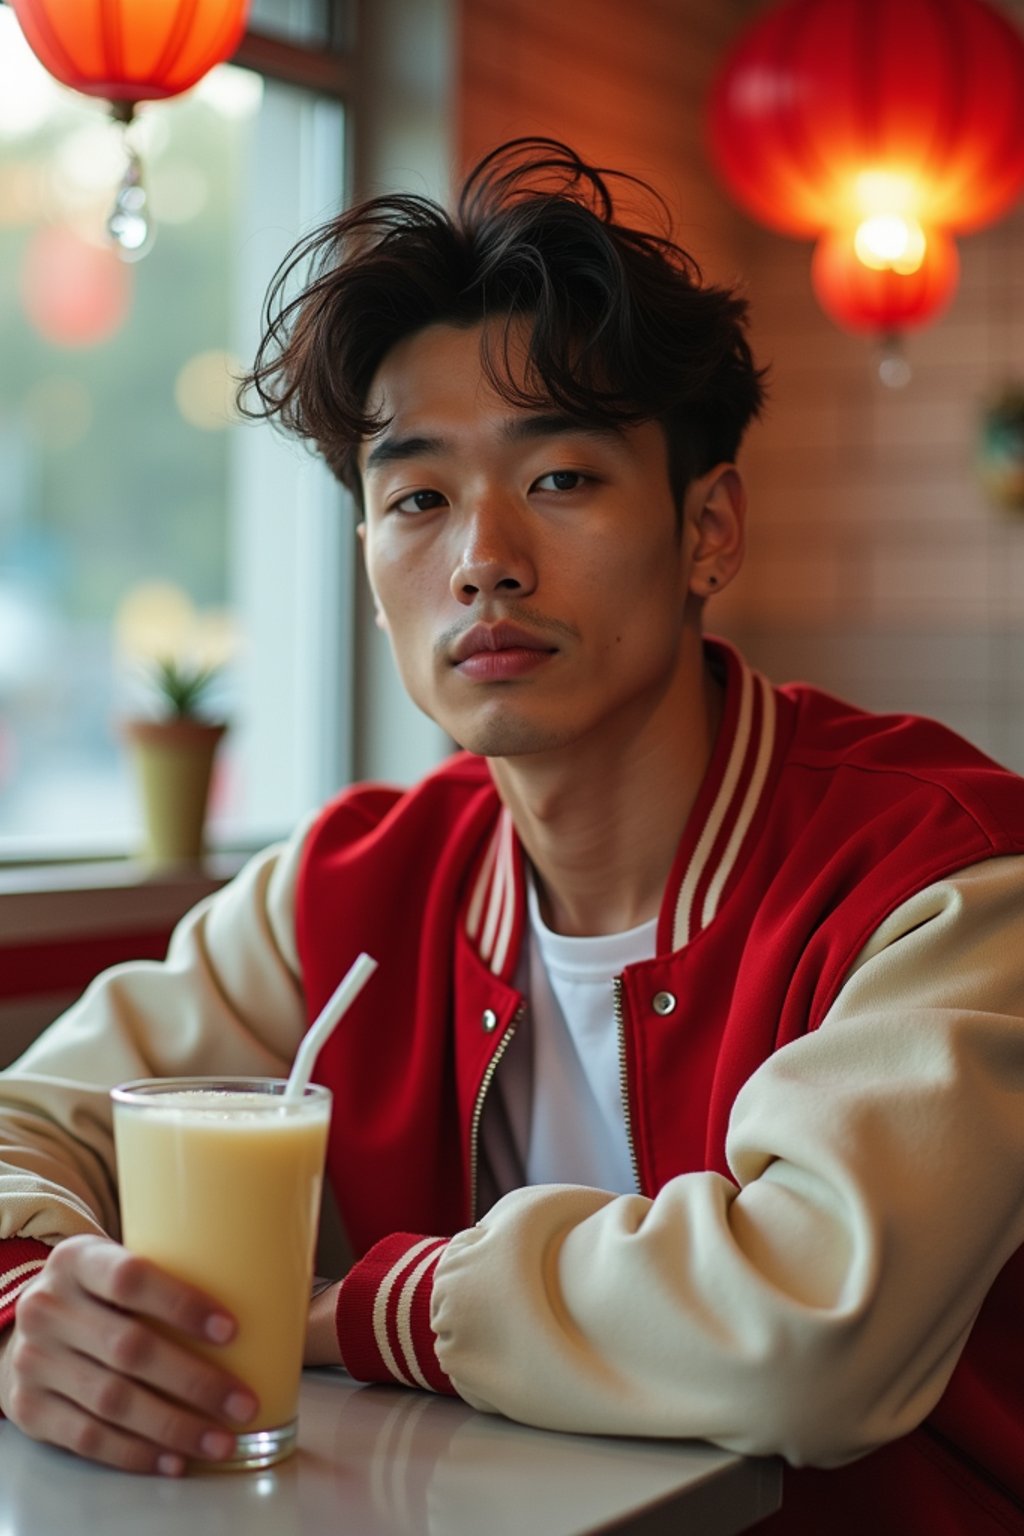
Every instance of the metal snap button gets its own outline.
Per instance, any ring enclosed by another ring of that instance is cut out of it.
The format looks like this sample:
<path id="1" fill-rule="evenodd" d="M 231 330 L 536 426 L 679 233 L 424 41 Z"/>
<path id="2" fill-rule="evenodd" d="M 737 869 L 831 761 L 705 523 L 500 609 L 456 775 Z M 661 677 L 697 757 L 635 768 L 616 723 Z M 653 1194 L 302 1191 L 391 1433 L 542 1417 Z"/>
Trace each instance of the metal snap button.
<path id="1" fill-rule="evenodd" d="M 483 1030 L 489 1033 L 494 1031 L 498 1023 L 498 1015 L 493 1009 L 487 1008 L 482 1012 L 481 1022 Z"/>
<path id="2" fill-rule="evenodd" d="M 676 997 L 669 991 L 658 991 L 652 999 L 652 1006 L 655 1012 L 663 1017 L 672 1013 L 677 1005 Z"/>

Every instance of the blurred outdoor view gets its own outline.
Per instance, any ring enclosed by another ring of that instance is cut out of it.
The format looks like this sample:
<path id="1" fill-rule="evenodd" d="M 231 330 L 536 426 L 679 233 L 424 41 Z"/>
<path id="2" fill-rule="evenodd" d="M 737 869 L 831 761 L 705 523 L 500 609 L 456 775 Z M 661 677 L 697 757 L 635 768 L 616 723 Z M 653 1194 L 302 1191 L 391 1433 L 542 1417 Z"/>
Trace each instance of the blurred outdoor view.
<path id="1" fill-rule="evenodd" d="M 125 163 L 122 135 L 104 106 L 57 86 L 27 50 L 11 10 L 0 6 L 0 854 L 113 851 L 134 845 L 140 819 L 117 719 L 151 706 L 144 680 L 146 656 L 170 650 L 227 662 L 213 706 L 232 713 L 237 689 L 231 655 L 245 642 L 231 613 L 231 507 L 238 436 L 262 430 L 232 425 L 232 338 L 238 336 L 239 263 L 248 243 L 241 204 L 263 173 L 253 162 L 264 98 L 273 92 L 256 74 L 220 67 L 186 97 L 144 107 L 130 132 L 141 159 L 157 236 L 144 260 L 128 263 L 114 254 L 104 228 Z M 225 825 L 243 821 L 234 744 L 223 753 L 214 793 L 215 820 Z M 277 233 L 258 288 L 297 231 Z"/>

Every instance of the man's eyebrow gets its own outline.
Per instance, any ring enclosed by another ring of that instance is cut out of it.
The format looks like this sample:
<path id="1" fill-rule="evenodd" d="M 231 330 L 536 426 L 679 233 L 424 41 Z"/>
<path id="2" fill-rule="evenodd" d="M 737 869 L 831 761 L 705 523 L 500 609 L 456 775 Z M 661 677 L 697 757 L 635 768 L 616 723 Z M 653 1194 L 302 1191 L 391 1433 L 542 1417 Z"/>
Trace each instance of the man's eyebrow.
<path id="1" fill-rule="evenodd" d="M 508 418 L 503 424 L 502 435 L 509 441 L 571 435 L 593 436 L 601 439 L 621 440 L 623 430 L 615 423 L 595 418 L 580 417 L 567 412 L 551 412 L 525 413 Z"/>
<path id="2" fill-rule="evenodd" d="M 385 464 L 403 461 L 418 457 L 442 454 L 448 446 L 443 438 L 417 435 L 385 437 L 367 452 L 364 473 Z"/>
<path id="3" fill-rule="evenodd" d="M 605 440 L 621 440 L 621 428 L 612 423 L 575 416 L 565 412 L 518 413 L 505 419 L 501 426 L 501 436 L 509 442 L 572 435 L 592 436 Z M 455 451 L 454 446 L 442 437 L 413 434 L 387 436 L 378 441 L 367 453 L 364 472 L 369 472 L 384 465 L 424 457 L 439 456 Z"/>

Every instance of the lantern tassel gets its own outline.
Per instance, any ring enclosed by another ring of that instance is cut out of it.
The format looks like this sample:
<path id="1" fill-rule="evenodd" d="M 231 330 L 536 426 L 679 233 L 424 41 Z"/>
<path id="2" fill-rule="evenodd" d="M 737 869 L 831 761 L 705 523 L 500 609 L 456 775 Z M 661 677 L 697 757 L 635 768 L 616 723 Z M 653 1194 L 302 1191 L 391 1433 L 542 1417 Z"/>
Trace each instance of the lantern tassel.
<path id="1" fill-rule="evenodd" d="M 892 390 L 905 388 L 910 382 L 912 375 L 912 368 L 905 354 L 902 337 L 897 333 L 891 333 L 882 337 L 878 365 L 878 377 L 883 386 Z"/>
<path id="2" fill-rule="evenodd" d="M 143 182 L 140 156 L 127 139 L 127 129 L 133 110 L 132 103 L 115 103 L 114 114 L 125 126 L 125 148 L 127 163 L 106 227 L 118 255 L 126 262 L 134 262 L 143 258 L 151 248 L 155 237 L 155 232 L 148 208 L 148 199 Z M 121 106 L 127 109 L 127 117 L 117 110 Z"/>

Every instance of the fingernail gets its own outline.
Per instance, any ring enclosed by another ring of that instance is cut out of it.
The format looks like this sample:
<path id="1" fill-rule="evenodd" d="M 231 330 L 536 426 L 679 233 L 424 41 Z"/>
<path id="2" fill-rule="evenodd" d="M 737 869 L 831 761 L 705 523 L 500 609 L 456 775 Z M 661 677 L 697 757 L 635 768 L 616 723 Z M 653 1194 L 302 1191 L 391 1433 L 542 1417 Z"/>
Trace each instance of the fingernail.
<path id="1" fill-rule="evenodd" d="M 157 1468 L 159 1474 L 172 1477 L 181 1475 L 185 1469 L 185 1462 L 183 1457 L 171 1454 L 163 1454 L 158 1457 Z"/>
<path id="2" fill-rule="evenodd" d="M 232 1319 L 222 1314 L 213 1314 L 207 1318 L 204 1330 L 207 1338 L 216 1343 L 225 1343 L 233 1336 L 234 1326 Z"/>
<path id="3" fill-rule="evenodd" d="M 200 1440 L 200 1449 L 204 1455 L 212 1459 L 221 1460 L 229 1456 L 234 1448 L 234 1438 L 225 1432 L 219 1431 L 207 1431 Z"/>
<path id="4" fill-rule="evenodd" d="M 232 1392 L 225 1401 L 223 1411 L 225 1416 L 239 1423 L 244 1423 L 252 1417 L 256 1410 L 256 1401 L 250 1396 L 240 1392 Z"/>

